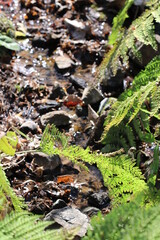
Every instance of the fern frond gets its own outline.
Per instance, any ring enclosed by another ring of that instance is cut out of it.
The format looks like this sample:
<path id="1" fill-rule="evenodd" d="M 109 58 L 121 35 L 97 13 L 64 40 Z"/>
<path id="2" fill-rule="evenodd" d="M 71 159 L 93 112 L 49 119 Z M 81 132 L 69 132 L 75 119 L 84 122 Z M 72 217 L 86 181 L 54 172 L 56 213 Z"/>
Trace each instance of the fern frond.
<path id="1" fill-rule="evenodd" d="M 45 129 L 41 140 L 40 148 L 42 148 L 44 153 L 45 152 L 48 153 L 49 149 L 53 149 L 51 148 L 55 145 L 56 147 L 61 146 L 59 147 L 65 148 L 68 144 L 68 138 L 58 130 L 55 126 L 56 125 L 51 125 L 51 126 L 48 124 Z"/>
<path id="2" fill-rule="evenodd" d="M 123 240 L 127 239 L 148 240 L 159 239 L 160 233 L 159 223 L 160 219 L 160 205 L 155 206 L 148 209 L 146 209 L 140 205 L 140 200 L 136 202 L 131 202 L 131 203 L 120 206 L 117 208 L 112 210 L 109 214 L 104 217 L 100 214 L 92 219 L 91 223 L 92 229 L 88 230 L 87 236 L 82 239 L 87 240 L 94 239 L 92 240 L 111 239 L 116 240 L 123 239 Z"/>
<path id="3" fill-rule="evenodd" d="M 127 124 L 131 126 L 131 128 L 133 124 L 135 131 L 138 135 L 141 141 L 145 141 L 149 142 L 154 141 L 154 136 L 150 132 L 149 121 L 150 117 L 154 116 L 158 113 L 160 106 L 160 93 L 159 95 L 160 89 L 159 85 L 160 69 L 160 58 L 159 56 L 154 59 L 147 65 L 145 69 L 138 74 L 133 81 L 132 87 L 120 95 L 117 101 L 114 103 L 105 120 L 104 127 L 105 125 L 104 131 L 102 137 L 104 144 L 108 144 L 109 135 L 111 140 L 112 145 L 113 143 L 112 138 L 110 133 L 116 131 L 119 136 L 121 131 L 126 131 L 123 129 L 127 128 Z M 151 110 L 149 113 L 145 108 L 145 103 L 146 99 L 151 101 Z M 148 112 L 148 120 L 146 115 Z M 124 123 L 126 126 L 125 128 L 123 127 Z M 131 134 L 132 140 L 133 138 Z M 114 139 L 114 134 L 113 137 Z"/>
<path id="4" fill-rule="evenodd" d="M 112 76 L 111 66 L 110 64 L 112 61 L 112 59 L 115 59 L 115 55 L 117 50 L 118 50 L 120 43 L 120 41 L 114 44 L 114 45 L 109 52 L 105 54 L 104 58 L 100 66 L 98 67 L 97 72 L 97 78 L 99 82 L 105 81 L 104 80 L 104 79 L 108 79 L 111 75 Z M 122 30 L 120 35 L 119 33 L 119 38 L 120 40 L 123 36 L 123 32 Z M 106 67 L 107 66 L 109 67 Z"/>
<path id="5" fill-rule="evenodd" d="M 142 174 L 140 170 L 135 166 L 135 162 L 130 158 L 126 155 L 120 155 L 116 156 L 117 153 L 121 154 L 121 151 L 115 152 L 115 156 L 113 155 L 97 154 L 97 152 L 93 152 L 88 148 L 84 149 L 78 146 L 69 146 L 68 144 L 66 148 L 60 147 L 54 147 L 52 138 L 54 138 L 51 133 L 47 129 L 47 134 L 44 139 L 42 136 L 42 141 L 41 146 L 45 146 L 45 144 L 45 140 L 48 144 L 49 140 L 53 143 L 47 145 L 52 147 L 47 149 L 45 148 L 46 153 L 51 154 L 58 154 L 65 157 L 69 159 L 73 162 L 76 163 L 80 161 L 91 164 L 97 164 L 97 166 L 101 172 L 104 180 L 104 184 L 109 190 L 109 194 L 112 200 L 112 204 L 115 205 L 119 204 L 123 202 L 129 201 L 131 196 L 136 193 L 143 189 L 147 189 L 147 186 L 145 182 Z M 43 151 L 43 148 L 40 149 Z"/>
<path id="6" fill-rule="evenodd" d="M 116 75 L 118 69 L 123 69 L 124 67 L 128 67 L 129 63 L 129 55 L 132 55 L 137 57 L 140 58 L 140 54 L 138 50 L 137 43 L 138 42 L 145 45 L 151 45 L 153 49 L 157 50 L 157 43 L 155 37 L 154 31 L 155 29 L 155 25 L 154 20 L 158 23 L 160 23 L 160 9 L 159 0 L 155 0 L 154 4 L 153 1 L 149 1 L 148 5 L 149 9 L 146 9 L 142 15 L 138 18 L 132 22 L 131 26 L 126 30 L 117 28 L 119 31 L 119 36 L 116 32 L 117 39 L 116 43 L 112 42 L 114 43 L 116 47 L 113 46 L 113 50 L 107 54 L 105 56 L 103 61 L 98 70 L 98 74 L 97 77 L 105 84 L 106 80 L 113 75 Z M 106 76 L 106 72 L 110 72 L 110 76 Z M 123 17 L 125 17 L 125 11 L 121 10 L 124 15 Z M 120 34 L 122 30 L 123 34 Z"/>
<path id="7" fill-rule="evenodd" d="M 0 196 L 0 198 L 3 198 L 7 200 L 5 201 L 9 201 L 6 199 L 10 199 L 12 204 L 13 204 L 13 206 L 16 211 L 20 211 L 24 206 L 24 204 L 21 199 L 16 196 L 16 194 L 15 194 L 10 186 L 9 182 L 1 166 L 0 167 L 0 188 L 2 192 L 0 192 L 4 194 Z"/>
<path id="8" fill-rule="evenodd" d="M 148 188 L 145 182 L 140 170 L 135 166 L 135 162 L 130 158 L 126 155 L 122 155 L 114 157 L 111 158 L 107 158 L 105 162 L 103 158 L 97 160 L 97 166 L 100 170 L 102 174 L 104 182 L 104 185 L 108 187 L 111 199 L 112 199 L 112 203 L 113 205 L 117 205 L 121 203 L 126 202 L 130 200 L 132 194 L 136 194 L 143 189 L 144 191 Z"/>
<path id="9" fill-rule="evenodd" d="M 127 124 L 128 123 L 122 122 L 119 126 L 115 126 L 115 127 L 110 129 L 104 139 L 105 143 L 105 147 L 103 149 L 102 147 L 102 152 L 106 152 L 105 153 L 117 150 L 123 147 L 126 153 L 128 151 L 130 147 L 136 147 L 136 140 L 132 127 Z M 112 145 L 112 149 L 111 147 Z"/>
<path id="10" fill-rule="evenodd" d="M 62 231 L 53 230 L 49 230 L 45 231 L 43 230 L 51 224 L 51 222 L 45 221 L 38 221 L 38 216 L 35 216 L 24 211 L 20 211 L 22 212 L 16 212 L 18 213 L 13 212 L 5 217 L 3 221 L 0 221 L 0 230 L 1 228 L 0 235 L 0 239 L 3 240 L 23 240 L 21 239 L 30 240 L 58 240 L 65 239 L 65 238 L 62 233 Z"/>
<path id="11" fill-rule="evenodd" d="M 109 117 L 106 118 L 105 123 L 105 132 L 108 132 L 111 127 L 119 125 L 129 113 L 130 115 L 128 122 L 131 122 L 140 110 L 142 105 L 150 93 L 156 88 L 157 88 L 157 83 L 155 82 L 149 82 L 146 86 L 142 86 L 138 91 L 134 92 L 132 96 L 125 99 L 125 101 L 118 100 L 115 104 L 114 103 L 111 110 L 109 113 Z"/>

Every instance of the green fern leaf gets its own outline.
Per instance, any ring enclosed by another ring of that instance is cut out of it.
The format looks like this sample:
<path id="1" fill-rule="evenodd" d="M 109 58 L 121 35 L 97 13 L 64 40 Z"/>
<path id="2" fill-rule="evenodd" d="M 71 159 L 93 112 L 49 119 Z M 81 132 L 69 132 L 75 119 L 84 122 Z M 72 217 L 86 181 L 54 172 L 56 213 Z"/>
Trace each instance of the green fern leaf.
<path id="1" fill-rule="evenodd" d="M 64 237 L 61 230 L 50 230 L 44 231 L 45 228 L 49 226 L 52 222 L 44 221 L 38 221 L 39 216 L 35 216 L 24 211 L 20 211 L 22 212 L 16 212 L 18 213 L 13 212 L 5 217 L 3 221 L 0 221 L 0 230 L 1 228 L 0 235 L 0 239 L 3 240 L 20 240 L 24 239 L 27 240 L 60 240 L 65 239 L 65 235 Z"/>
<path id="2" fill-rule="evenodd" d="M 142 15 L 138 18 L 132 22 L 131 26 L 126 30 L 122 29 L 122 24 L 120 24 L 120 29 L 115 22 L 113 29 L 113 36 L 115 32 L 115 36 L 112 41 L 114 44 L 113 48 L 106 54 L 98 70 L 97 78 L 105 84 L 107 79 L 109 79 L 112 75 L 116 75 L 118 69 L 123 69 L 129 67 L 129 56 L 132 55 L 138 57 L 139 60 L 141 56 L 138 50 L 137 43 L 139 42 L 143 45 L 151 45 L 153 49 L 157 50 L 157 44 L 154 33 L 155 27 L 155 21 L 160 24 L 160 9 L 159 0 L 149 1 L 148 5 L 149 9 L 146 9 Z M 126 16 L 126 4 L 123 11 L 114 19 L 119 19 L 121 16 L 122 23 Z M 115 37 L 117 38 L 115 42 Z"/>
<path id="3" fill-rule="evenodd" d="M 8 180 L 1 166 L 0 167 L 0 189 L 2 190 L 1 194 L 2 193 L 4 194 L 0 195 L 0 198 L 2 198 L 6 199 L 6 202 L 9 197 L 11 201 L 11 204 L 12 202 L 14 208 L 16 211 L 20 211 L 24 206 L 24 204 L 16 195 L 11 188 Z"/>
<path id="4" fill-rule="evenodd" d="M 121 136 L 121 127 L 123 132 L 127 127 L 126 123 L 132 127 L 132 124 L 141 141 L 154 142 L 154 136 L 150 133 L 149 121 L 150 117 L 155 116 L 157 117 L 157 114 L 159 110 L 160 106 L 159 101 L 160 103 L 160 95 L 159 93 L 160 89 L 159 84 L 160 68 L 160 57 L 158 56 L 149 63 L 146 68 L 137 75 L 134 80 L 132 87 L 120 95 L 117 101 L 113 104 L 111 109 L 108 114 L 107 118 L 105 120 L 104 126 L 105 126 L 102 138 L 102 142 L 107 145 L 109 137 L 110 135 L 110 140 L 113 145 L 114 143 L 114 134 L 111 136 L 113 132 L 117 131 L 117 136 Z M 151 111 L 145 110 L 145 101 L 150 99 L 151 103 Z M 134 140 L 133 135 L 131 135 L 132 142 Z M 146 114 L 148 113 L 148 119 Z M 145 120 L 142 116 L 145 116 Z M 136 121 L 133 119 L 137 119 Z M 141 115 L 141 118 L 139 116 Z M 126 127 L 123 126 L 126 125 Z M 115 128 L 115 130 L 112 129 Z M 113 142 L 112 140 L 113 137 Z"/>
<path id="5" fill-rule="evenodd" d="M 97 164 L 97 166 L 101 172 L 104 180 L 104 184 L 109 190 L 109 194 L 112 199 L 112 204 L 115 205 L 125 202 L 129 201 L 132 195 L 138 192 L 143 189 L 147 189 L 147 185 L 144 181 L 144 178 L 139 169 L 135 166 L 135 162 L 133 162 L 131 158 L 130 159 L 127 155 L 113 156 L 119 153 L 119 151 L 112 155 L 98 154 L 93 152 L 93 154 L 89 148 L 84 149 L 78 146 L 71 146 L 67 145 L 65 148 L 61 147 L 57 147 L 53 146 L 54 136 L 52 131 L 52 127 L 47 126 L 47 130 L 44 131 L 45 137 L 42 137 L 41 146 L 41 151 L 45 150 L 46 154 L 59 154 L 59 155 L 69 159 L 75 163 L 81 163 L 81 161 L 85 163 L 93 164 Z M 51 142 L 52 144 L 48 143 Z"/>
<path id="6" fill-rule="evenodd" d="M 159 223 L 160 219 L 160 205 L 156 206 L 146 209 L 141 206 L 141 198 L 135 202 L 131 202 L 131 203 L 120 206 L 104 217 L 100 214 L 92 219 L 91 223 L 92 229 L 88 230 L 87 236 L 82 239 L 87 240 L 93 239 L 94 240 L 108 239 L 117 240 L 121 239 L 126 240 L 133 240 L 131 239 L 137 240 L 141 239 L 142 240 L 148 240 L 159 239 L 160 233 Z"/>

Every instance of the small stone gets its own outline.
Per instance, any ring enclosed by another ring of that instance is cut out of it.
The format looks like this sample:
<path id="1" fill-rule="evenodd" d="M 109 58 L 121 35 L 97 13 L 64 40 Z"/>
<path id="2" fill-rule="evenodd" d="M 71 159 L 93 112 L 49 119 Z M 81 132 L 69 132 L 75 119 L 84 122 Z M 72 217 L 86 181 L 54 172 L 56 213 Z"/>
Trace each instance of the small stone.
<path id="1" fill-rule="evenodd" d="M 86 89 L 85 87 L 83 94 L 82 99 L 85 103 L 86 104 L 91 104 L 91 105 L 99 102 L 103 99 L 103 95 L 102 94 L 97 88 L 93 87 L 87 87 Z"/>
<path id="2" fill-rule="evenodd" d="M 56 56 L 55 59 L 56 66 L 57 66 L 59 70 L 67 69 L 71 67 L 73 63 L 74 66 L 74 63 L 69 57 L 67 54 L 65 54 L 61 56 Z"/>
<path id="3" fill-rule="evenodd" d="M 103 87 L 106 87 L 112 91 L 118 89 L 116 88 L 121 88 L 119 89 L 123 88 L 123 80 L 125 77 L 125 73 L 119 69 L 118 70 L 116 75 L 114 77 L 112 72 L 113 71 L 111 71 L 106 68 L 105 71 L 105 73 L 102 79 L 102 83 Z"/>
<path id="4" fill-rule="evenodd" d="M 45 104 L 46 105 L 41 105 L 38 107 L 38 111 L 40 114 L 44 114 L 48 112 L 55 110 L 53 109 L 58 109 L 60 107 L 60 103 L 55 100 L 50 100 L 48 99 Z"/>
<path id="5" fill-rule="evenodd" d="M 42 115 L 40 120 L 43 127 L 45 127 L 48 123 L 50 124 L 54 124 L 56 126 L 65 126 L 70 124 L 71 117 L 70 119 L 70 117 L 65 111 L 61 110 L 59 111 L 54 111 L 46 113 L 47 114 Z"/>
<path id="6" fill-rule="evenodd" d="M 101 209 L 108 206 L 110 202 L 110 199 L 107 192 L 101 191 L 97 193 L 94 193 L 89 197 L 88 202 L 90 205 Z"/>
<path id="7" fill-rule="evenodd" d="M 27 121 L 21 125 L 20 130 L 21 131 L 26 134 L 30 132 L 34 134 L 38 131 L 37 130 L 38 126 L 34 121 L 31 120 Z"/>
<path id="8" fill-rule="evenodd" d="M 44 170 L 51 170 L 51 171 L 60 166 L 61 164 L 61 160 L 58 154 L 53 154 L 55 155 L 50 156 L 44 153 L 40 152 L 37 152 L 32 155 L 33 159 L 33 163 L 39 165 L 37 166 L 43 167 Z"/>
<path id="9" fill-rule="evenodd" d="M 66 97 L 66 92 L 64 90 L 62 86 L 61 87 L 59 83 L 55 83 L 55 85 L 53 86 L 51 94 L 49 95 L 49 99 L 55 100 L 54 99 L 58 98 L 62 99 L 65 95 Z"/>
<path id="10" fill-rule="evenodd" d="M 90 217 L 94 216 L 92 215 L 97 215 L 97 214 L 100 210 L 98 208 L 94 207 L 87 207 L 83 209 L 83 213 L 89 216 Z"/>
<path id="11" fill-rule="evenodd" d="M 88 114 L 88 110 L 86 106 L 77 105 L 76 108 L 76 113 L 78 117 L 87 116 Z"/>
<path id="12" fill-rule="evenodd" d="M 47 41 L 44 37 L 37 35 L 32 39 L 32 43 L 33 47 L 37 47 L 44 48 L 46 47 L 46 43 Z"/>
<path id="13" fill-rule="evenodd" d="M 88 31 L 89 33 L 89 27 L 88 25 L 83 23 L 82 21 L 72 20 L 65 18 L 64 21 L 65 25 L 67 26 L 70 33 L 73 38 L 78 40 L 81 39 L 85 39 L 85 37 L 87 33 Z"/>
<path id="14" fill-rule="evenodd" d="M 59 209 L 55 209 L 48 213 L 45 218 L 44 220 L 50 221 L 53 220 L 57 223 L 64 227 L 65 229 L 69 230 L 74 228 L 78 228 L 77 236 L 83 237 L 86 234 L 89 223 L 88 217 L 77 209 L 70 207 L 66 206 L 68 207 L 66 207 Z"/>
<path id="15" fill-rule="evenodd" d="M 57 199 L 56 202 L 53 203 L 52 208 L 53 209 L 58 209 L 66 207 L 67 205 L 65 201 L 61 199 Z"/>
<path id="16" fill-rule="evenodd" d="M 83 88 L 87 87 L 87 84 L 85 80 L 81 78 L 77 77 L 76 77 L 72 75 L 70 78 L 70 82 L 77 87 L 80 88 L 85 89 Z"/>

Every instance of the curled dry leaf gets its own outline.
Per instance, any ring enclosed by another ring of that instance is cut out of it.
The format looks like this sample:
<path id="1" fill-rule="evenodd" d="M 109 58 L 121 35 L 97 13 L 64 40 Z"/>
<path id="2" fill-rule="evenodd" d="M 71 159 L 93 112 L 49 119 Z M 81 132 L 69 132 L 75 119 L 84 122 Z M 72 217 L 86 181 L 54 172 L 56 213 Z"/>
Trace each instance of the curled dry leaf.
<path id="1" fill-rule="evenodd" d="M 66 97 L 64 101 L 64 105 L 68 107 L 68 108 L 77 106 L 78 104 L 82 106 L 83 105 L 83 101 L 77 96 L 75 95 L 70 95 Z"/>

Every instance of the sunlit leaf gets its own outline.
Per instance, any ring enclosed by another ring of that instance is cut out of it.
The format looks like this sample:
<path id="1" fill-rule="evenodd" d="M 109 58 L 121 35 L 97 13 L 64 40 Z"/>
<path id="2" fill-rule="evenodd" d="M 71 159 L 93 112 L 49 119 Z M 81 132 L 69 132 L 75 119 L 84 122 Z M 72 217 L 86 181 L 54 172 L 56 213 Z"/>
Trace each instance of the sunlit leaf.
<path id="1" fill-rule="evenodd" d="M 0 151 L 9 155 L 14 155 L 15 153 L 16 147 L 18 140 L 16 134 L 13 132 L 9 131 L 8 133 L 0 138 Z"/>
<path id="2" fill-rule="evenodd" d="M 0 46 L 2 46 L 8 49 L 15 51 L 19 51 L 20 49 L 20 47 L 18 43 L 13 39 L 5 35 L 0 35 Z"/>

